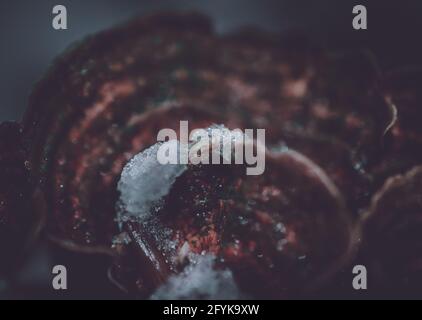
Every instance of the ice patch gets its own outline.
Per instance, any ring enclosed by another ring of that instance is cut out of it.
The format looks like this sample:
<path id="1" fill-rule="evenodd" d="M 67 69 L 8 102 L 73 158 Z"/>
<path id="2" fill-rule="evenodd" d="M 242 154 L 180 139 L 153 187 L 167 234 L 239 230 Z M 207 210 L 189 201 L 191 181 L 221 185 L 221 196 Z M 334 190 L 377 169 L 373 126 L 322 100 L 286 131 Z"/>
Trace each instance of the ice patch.
<path id="1" fill-rule="evenodd" d="M 183 299 L 228 300 L 240 299 L 241 295 L 233 278 L 232 272 L 228 269 L 224 270 L 219 270 L 215 268 L 215 257 L 212 255 L 197 255 L 196 259 L 189 264 L 180 274 L 170 277 L 166 283 L 162 286 L 151 296 L 150 300 L 183 300 Z"/>
<path id="2" fill-rule="evenodd" d="M 164 143 L 157 143 L 134 157 L 124 168 L 118 186 L 118 190 L 120 194 L 119 208 L 118 209 L 120 223 L 126 219 L 136 218 L 141 222 L 148 219 L 152 211 L 159 211 L 160 200 L 167 195 L 175 181 L 187 168 L 187 165 L 173 164 L 162 165 L 157 161 L 157 153 L 160 147 Z M 167 144 L 178 143 L 177 141 L 171 140 Z"/>

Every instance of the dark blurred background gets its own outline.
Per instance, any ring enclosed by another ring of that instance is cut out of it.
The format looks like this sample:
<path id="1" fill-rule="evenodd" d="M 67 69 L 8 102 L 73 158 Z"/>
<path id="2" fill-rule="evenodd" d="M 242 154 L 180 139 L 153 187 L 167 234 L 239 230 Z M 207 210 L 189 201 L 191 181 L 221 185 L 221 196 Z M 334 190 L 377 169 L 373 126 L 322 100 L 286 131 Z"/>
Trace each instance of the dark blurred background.
<path id="1" fill-rule="evenodd" d="M 291 30 L 301 31 L 321 45 L 338 49 L 359 48 L 369 48 L 376 54 L 382 67 L 386 69 L 401 65 L 418 64 L 422 55 L 420 36 L 422 29 L 422 0 L 376 0 L 366 1 L 344 0 L 211 0 L 39 0 L 16 0 L 12 1 L 0 0 L 0 41 L 1 45 L 0 58 L 1 63 L 0 86 L 0 120 L 15 120 L 20 119 L 25 109 L 32 86 L 43 74 L 53 59 L 75 41 L 87 35 L 124 21 L 132 17 L 165 9 L 184 10 L 196 10 L 206 13 L 214 19 L 216 30 L 222 33 L 230 32 L 241 26 L 248 25 L 257 25 L 264 29 L 285 33 Z M 355 31 L 352 27 L 352 7 L 357 4 L 365 4 L 368 10 L 368 31 Z M 51 26 L 53 5 L 64 4 L 68 10 L 68 30 L 55 31 Z"/>
<path id="2" fill-rule="evenodd" d="M 195 10 L 208 14 L 214 20 L 216 31 L 220 33 L 227 33 L 248 25 L 258 26 L 265 30 L 280 32 L 282 34 L 299 31 L 321 46 L 337 50 L 370 49 L 376 56 L 379 64 L 383 70 L 409 65 L 422 64 L 422 44 L 420 40 L 422 28 L 422 0 L 373 0 L 369 1 L 343 0 L 142 0 L 22 0 L 10 1 L 0 0 L 0 41 L 1 45 L 0 58 L 0 120 L 20 120 L 27 105 L 28 97 L 35 82 L 40 79 L 55 57 L 65 50 L 70 44 L 100 30 L 107 28 L 136 16 L 163 10 Z M 124 297 L 106 280 L 107 269 L 103 266 L 109 265 L 104 257 L 87 257 L 82 261 L 71 254 L 42 242 L 32 252 L 14 280 L 18 287 L 11 286 L 10 291 L 4 291 L 7 283 L 0 278 L 0 297 L 35 298 L 120 298 Z M 70 292 L 57 294 L 49 286 L 51 279 L 51 265 L 63 264 L 71 267 L 72 271 L 69 281 L 73 284 Z M 59 4 L 66 5 L 68 12 L 68 30 L 55 31 L 51 26 L 53 6 Z M 358 4 L 366 5 L 368 10 L 368 30 L 355 31 L 352 27 L 352 7 Z M 90 275 L 90 281 L 86 284 L 86 275 L 80 277 L 81 282 L 74 279 L 86 274 Z"/>

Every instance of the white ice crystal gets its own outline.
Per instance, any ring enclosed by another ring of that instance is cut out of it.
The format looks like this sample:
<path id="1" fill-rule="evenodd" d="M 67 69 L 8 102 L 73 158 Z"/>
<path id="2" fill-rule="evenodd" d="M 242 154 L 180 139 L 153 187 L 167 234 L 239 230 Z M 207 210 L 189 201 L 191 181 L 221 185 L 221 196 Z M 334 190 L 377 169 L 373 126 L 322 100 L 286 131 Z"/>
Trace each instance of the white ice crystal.
<path id="1" fill-rule="evenodd" d="M 162 198 L 167 195 L 176 179 L 187 169 L 187 165 L 171 164 L 163 165 L 158 162 L 157 157 L 157 153 L 160 147 L 164 143 L 157 143 L 134 157 L 125 167 L 122 173 L 121 178 L 118 184 L 118 190 L 120 193 L 120 206 L 119 213 L 121 219 L 136 218 L 141 222 L 148 219 L 153 209 L 158 210 L 157 206 Z M 173 140 L 165 143 L 179 143 Z"/>
<path id="2" fill-rule="evenodd" d="M 226 300 L 241 299 L 240 293 L 233 278 L 232 272 L 228 269 L 222 270 L 215 269 L 215 257 L 212 255 L 197 255 L 195 259 L 179 274 L 173 276 L 151 296 L 151 300 L 171 300 L 194 299 L 203 299 L 212 300 L 221 299 Z"/>

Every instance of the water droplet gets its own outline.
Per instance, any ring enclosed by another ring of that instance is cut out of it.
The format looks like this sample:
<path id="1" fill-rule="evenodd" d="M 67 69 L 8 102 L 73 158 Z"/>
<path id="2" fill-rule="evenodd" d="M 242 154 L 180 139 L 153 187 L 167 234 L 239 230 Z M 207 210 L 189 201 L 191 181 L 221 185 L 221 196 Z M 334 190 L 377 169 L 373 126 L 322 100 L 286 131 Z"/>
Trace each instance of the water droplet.
<path id="1" fill-rule="evenodd" d="M 30 161 L 26 160 L 24 163 L 24 165 L 27 170 L 31 170 L 31 165 Z"/>

